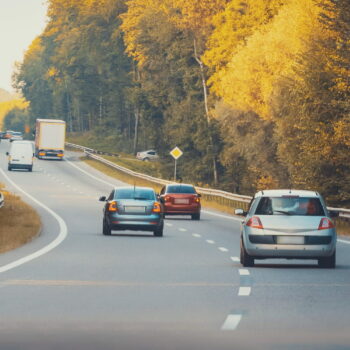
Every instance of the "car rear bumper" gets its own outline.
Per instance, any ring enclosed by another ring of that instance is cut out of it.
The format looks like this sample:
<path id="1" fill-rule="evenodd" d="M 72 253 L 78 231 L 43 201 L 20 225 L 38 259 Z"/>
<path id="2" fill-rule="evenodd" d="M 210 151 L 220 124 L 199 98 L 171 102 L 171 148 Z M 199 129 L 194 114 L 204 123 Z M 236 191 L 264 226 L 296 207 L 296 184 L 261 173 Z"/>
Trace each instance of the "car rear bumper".
<path id="1" fill-rule="evenodd" d="M 190 206 L 186 206 L 164 205 L 164 214 L 171 215 L 175 215 L 192 214 L 196 214 L 200 213 L 201 207 L 197 205 Z"/>
<path id="2" fill-rule="evenodd" d="M 32 162 L 31 164 L 27 163 L 29 164 L 17 163 L 9 163 L 8 165 L 12 168 L 23 169 L 27 169 L 32 167 L 33 166 Z"/>
<path id="3" fill-rule="evenodd" d="M 132 230 L 149 231 L 153 231 L 162 226 L 163 224 L 163 218 L 159 215 L 154 214 L 147 216 L 138 216 L 130 217 L 130 215 L 118 215 L 118 214 L 110 217 L 108 221 L 110 226 L 112 230 Z"/>
<path id="4" fill-rule="evenodd" d="M 246 239 L 244 241 L 245 248 L 248 254 L 254 258 L 287 258 L 314 259 L 322 257 L 329 257 L 334 253 L 336 245 L 336 237 L 331 237 L 331 243 L 327 244 L 260 244 L 252 243 Z"/>

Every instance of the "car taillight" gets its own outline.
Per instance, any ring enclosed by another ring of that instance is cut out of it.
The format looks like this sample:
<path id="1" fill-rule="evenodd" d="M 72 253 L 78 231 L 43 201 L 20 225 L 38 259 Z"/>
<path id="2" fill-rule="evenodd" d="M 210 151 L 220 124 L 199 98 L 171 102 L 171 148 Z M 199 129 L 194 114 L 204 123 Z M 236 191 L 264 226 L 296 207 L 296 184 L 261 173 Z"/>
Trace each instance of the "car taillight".
<path id="1" fill-rule="evenodd" d="M 194 202 L 199 203 L 200 203 L 200 198 L 199 197 L 195 197 L 194 200 Z"/>
<path id="2" fill-rule="evenodd" d="M 108 211 L 111 212 L 117 212 L 117 203 L 116 201 L 112 201 L 108 203 Z"/>
<path id="3" fill-rule="evenodd" d="M 171 197 L 169 196 L 165 196 L 164 198 L 165 202 L 170 202 L 171 201 Z"/>
<path id="4" fill-rule="evenodd" d="M 251 228 L 263 229 L 263 226 L 260 219 L 258 218 L 260 217 L 254 216 L 248 220 L 246 224 L 246 226 L 253 227 Z"/>
<path id="5" fill-rule="evenodd" d="M 161 211 L 161 207 L 160 203 L 156 202 L 155 201 L 152 211 L 155 213 L 160 213 Z"/>
<path id="6" fill-rule="evenodd" d="M 332 221 L 327 218 L 322 218 L 319 225 L 318 230 L 321 230 L 334 228 L 334 225 Z"/>

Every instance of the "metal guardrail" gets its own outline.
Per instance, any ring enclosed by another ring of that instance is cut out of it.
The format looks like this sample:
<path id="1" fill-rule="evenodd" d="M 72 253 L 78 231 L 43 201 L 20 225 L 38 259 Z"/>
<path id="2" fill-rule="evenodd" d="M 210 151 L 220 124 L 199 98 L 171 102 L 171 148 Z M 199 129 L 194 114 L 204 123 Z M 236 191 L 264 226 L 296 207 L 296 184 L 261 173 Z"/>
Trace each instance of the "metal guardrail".
<path id="1" fill-rule="evenodd" d="M 160 185 L 164 185 L 174 183 L 173 181 L 170 181 L 135 172 L 129 169 L 116 164 L 103 158 L 96 155 L 96 154 L 100 154 L 113 155 L 113 154 L 101 152 L 83 146 L 70 143 L 66 143 L 67 146 L 81 150 L 90 158 L 94 159 L 102 163 L 118 170 L 126 174 Z M 230 201 L 241 202 L 245 206 L 251 201 L 252 197 L 250 196 L 240 195 L 220 190 L 198 187 L 195 188 L 199 193 L 203 195 L 217 197 Z M 328 207 L 328 210 L 336 211 L 339 212 L 339 216 L 348 220 L 350 220 L 350 209 Z"/>
<path id="2" fill-rule="evenodd" d="M 0 191 L 0 207 L 1 209 L 4 205 L 4 197 L 2 193 Z"/>

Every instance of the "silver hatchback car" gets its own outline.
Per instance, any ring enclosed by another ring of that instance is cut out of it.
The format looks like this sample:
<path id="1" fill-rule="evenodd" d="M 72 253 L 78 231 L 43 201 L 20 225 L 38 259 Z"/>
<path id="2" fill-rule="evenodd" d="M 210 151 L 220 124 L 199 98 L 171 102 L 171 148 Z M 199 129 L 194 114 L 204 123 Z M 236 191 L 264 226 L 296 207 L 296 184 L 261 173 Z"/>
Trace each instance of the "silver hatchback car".
<path id="1" fill-rule="evenodd" d="M 236 209 L 235 214 L 247 216 L 242 223 L 240 259 L 243 266 L 253 266 L 255 259 L 279 258 L 294 259 L 317 259 L 319 267 L 334 268 L 336 264 L 336 232 L 334 224 L 331 218 L 338 216 L 338 212 L 329 212 L 322 197 L 317 192 L 296 190 L 267 190 L 256 193 L 251 203 L 249 211 L 245 212 L 241 209 Z"/>

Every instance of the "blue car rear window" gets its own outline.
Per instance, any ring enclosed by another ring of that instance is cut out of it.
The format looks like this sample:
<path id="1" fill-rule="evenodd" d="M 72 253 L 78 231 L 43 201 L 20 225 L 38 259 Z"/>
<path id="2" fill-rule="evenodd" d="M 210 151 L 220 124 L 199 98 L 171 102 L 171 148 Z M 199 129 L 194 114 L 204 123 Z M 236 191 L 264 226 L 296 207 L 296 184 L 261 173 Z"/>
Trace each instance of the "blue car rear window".
<path id="1" fill-rule="evenodd" d="M 155 194 L 153 190 L 133 188 L 130 189 L 128 188 L 124 189 L 120 189 L 116 190 L 115 197 L 115 199 L 130 199 L 149 200 L 155 200 Z"/>
<path id="2" fill-rule="evenodd" d="M 291 197 L 285 196 L 287 197 L 262 197 L 256 209 L 255 214 L 260 215 L 282 215 L 305 216 L 324 216 L 325 214 L 323 207 L 319 199 L 317 198 L 298 197 L 290 196 Z"/>

